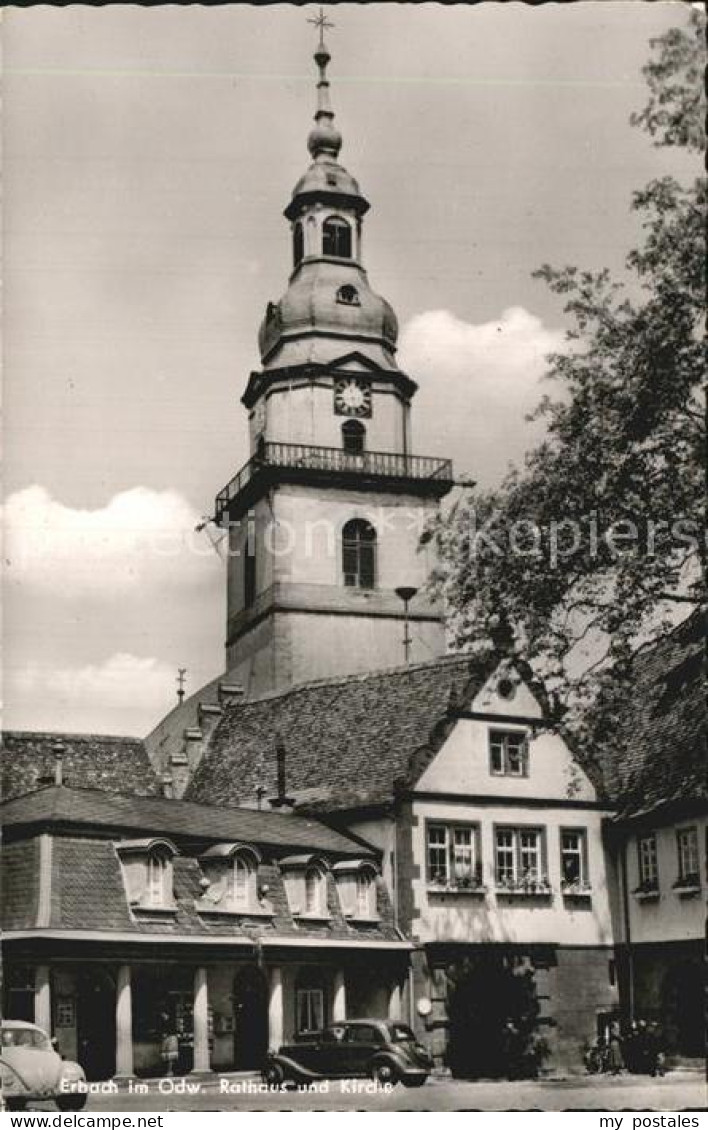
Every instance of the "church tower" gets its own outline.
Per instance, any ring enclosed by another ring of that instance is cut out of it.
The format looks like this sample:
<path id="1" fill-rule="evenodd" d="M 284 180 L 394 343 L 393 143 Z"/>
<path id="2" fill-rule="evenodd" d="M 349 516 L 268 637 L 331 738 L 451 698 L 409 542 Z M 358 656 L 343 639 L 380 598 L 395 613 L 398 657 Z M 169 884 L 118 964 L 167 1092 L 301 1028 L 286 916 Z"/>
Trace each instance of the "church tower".
<path id="1" fill-rule="evenodd" d="M 397 319 L 390 305 L 372 290 L 363 263 L 363 227 L 369 206 L 356 181 L 338 161 L 343 138 L 334 124 L 327 73 L 330 56 L 323 40 L 323 18 L 315 60 L 319 72 L 315 124 L 306 142 L 313 162 L 297 183 L 284 213 L 290 228 L 293 267 L 282 299 L 269 303 L 258 335 L 262 367 L 251 374 L 242 401 L 249 414 L 251 459 L 216 497 L 215 520 L 229 532 L 226 664 L 230 679 L 243 685 L 249 697 L 315 679 L 402 664 L 406 651 L 413 662 L 434 659 L 446 650 L 441 612 L 422 589 L 434 563 L 419 543 L 424 524 L 453 483 L 450 460 L 413 455 L 410 416 L 416 385 L 396 364 Z"/>

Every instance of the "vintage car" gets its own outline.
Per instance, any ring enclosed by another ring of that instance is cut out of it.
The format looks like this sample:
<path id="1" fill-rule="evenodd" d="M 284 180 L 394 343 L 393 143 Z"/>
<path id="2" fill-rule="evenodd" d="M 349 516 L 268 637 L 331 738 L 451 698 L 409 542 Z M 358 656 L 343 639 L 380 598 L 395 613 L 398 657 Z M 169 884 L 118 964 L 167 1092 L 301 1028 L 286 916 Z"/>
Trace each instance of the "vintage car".
<path id="1" fill-rule="evenodd" d="M 281 1086 L 287 1083 L 306 1084 L 318 1079 L 366 1077 L 382 1084 L 394 1084 L 400 1081 L 406 1086 L 416 1087 L 424 1084 L 433 1066 L 432 1058 L 407 1025 L 394 1021 L 375 1019 L 360 1019 L 333 1024 L 320 1032 L 303 1034 L 277 1051 L 269 1051 L 263 1073 L 264 1081 L 271 1086 Z"/>
<path id="2" fill-rule="evenodd" d="M 0 1080 L 4 1104 L 8 1110 L 22 1110 L 28 1101 L 53 1100 L 61 1111 L 81 1110 L 86 1102 L 86 1093 L 77 1089 L 85 1080 L 85 1073 L 78 1063 L 62 1059 L 55 1049 L 48 1035 L 40 1028 L 28 1022 L 7 1019 L 0 1022 Z"/>

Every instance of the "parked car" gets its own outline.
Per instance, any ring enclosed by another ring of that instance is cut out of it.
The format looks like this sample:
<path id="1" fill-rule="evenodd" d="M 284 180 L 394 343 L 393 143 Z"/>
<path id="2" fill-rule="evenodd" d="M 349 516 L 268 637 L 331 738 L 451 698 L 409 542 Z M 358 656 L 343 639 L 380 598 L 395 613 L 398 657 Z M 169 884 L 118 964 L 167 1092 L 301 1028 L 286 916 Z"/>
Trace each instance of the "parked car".
<path id="1" fill-rule="evenodd" d="M 78 1063 L 62 1059 L 55 1049 L 48 1035 L 36 1025 L 18 1020 L 3 1020 L 0 1024 L 0 1081 L 5 1106 L 11 1110 L 23 1109 L 28 1101 L 53 1100 L 60 1111 L 80 1111 L 85 1105 L 87 1096 L 85 1092 L 70 1090 L 85 1081 L 84 1071 Z"/>
<path id="2" fill-rule="evenodd" d="M 320 1032 L 304 1034 L 278 1050 L 269 1052 L 263 1072 L 263 1078 L 270 1086 L 280 1086 L 286 1083 L 305 1084 L 317 1079 L 366 1077 L 384 1085 L 402 1082 L 405 1086 L 416 1087 L 424 1084 L 433 1066 L 432 1057 L 407 1025 L 394 1021 L 375 1019 L 361 1019 L 334 1024 Z"/>

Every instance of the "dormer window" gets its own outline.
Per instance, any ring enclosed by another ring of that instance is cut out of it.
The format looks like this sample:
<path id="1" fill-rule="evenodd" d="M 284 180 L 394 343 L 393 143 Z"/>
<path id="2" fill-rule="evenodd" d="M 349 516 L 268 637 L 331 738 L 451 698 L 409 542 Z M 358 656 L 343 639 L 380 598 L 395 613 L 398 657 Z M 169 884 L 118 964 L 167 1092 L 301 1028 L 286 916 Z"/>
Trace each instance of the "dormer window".
<path id="1" fill-rule="evenodd" d="M 158 839 L 123 840 L 115 846 L 119 855 L 129 902 L 133 910 L 161 910 L 174 911 L 176 907 L 173 890 L 173 859 L 177 852 L 175 845 L 168 840 Z"/>
<path id="2" fill-rule="evenodd" d="M 346 284 L 338 288 L 336 298 L 337 302 L 345 305 L 360 306 L 360 300 L 357 288 L 350 284 Z"/>
<path id="3" fill-rule="evenodd" d="M 261 857 L 257 849 L 250 845 L 235 843 L 214 845 L 201 855 L 200 861 L 204 877 L 205 890 L 198 904 L 199 912 L 250 913 L 260 909 L 258 898 L 258 868 Z"/>
<path id="4" fill-rule="evenodd" d="M 348 420 L 342 426 L 342 443 L 344 451 L 350 454 L 358 455 L 363 453 L 365 448 L 366 430 L 364 425 L 359 420 Z"/>
<path id="5" fill-rule="evenodd" d="M 322 251 L 323 255 L 350 259 L 352 254 L 352 239 L 351 228 L 348 222 L 340 217 L 334 216 L 328 218 L 323 225 L 323 234 Z"/>
<path id="6" fill-rule="evenodd" d="M 372 921 L 378 918 L 377 909 L 377 870 L 372 860 L 349 860 L 334 864 L 333 869 L 343 913 L 348 918 Z"/>
<path id="7" fill-rule="evenodd" d="M 171 900 L 170 865 L 170 859 L 163 847 L 152 851 L 148 857 L 147 876 L 147 903 L 151 906 L 164 906 Z"/>
<path id="8" fill-rule="evenodd" d="M 321 860 L 312 856 L 292 856 L 281 860 L 280 865 L 283 876 L 289 904 L 293 916 L 324 919 L 328 917 L 327 893 L 327 865 Z"/>

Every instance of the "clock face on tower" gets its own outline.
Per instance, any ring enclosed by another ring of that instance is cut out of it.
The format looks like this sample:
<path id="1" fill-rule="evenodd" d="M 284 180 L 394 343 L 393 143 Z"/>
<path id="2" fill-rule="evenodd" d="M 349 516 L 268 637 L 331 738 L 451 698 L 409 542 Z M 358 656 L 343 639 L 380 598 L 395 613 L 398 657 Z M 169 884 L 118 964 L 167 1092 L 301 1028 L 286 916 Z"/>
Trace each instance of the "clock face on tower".
<path id="1" fill-rule="evenodd" d="M 363 417 L 370 417 L 372 412 L 371 387 L 369 383 L 355 378 L 343 378 L 336 381 L 334 392 L 334 405 L 336 414 L 341 415 Z"/>

